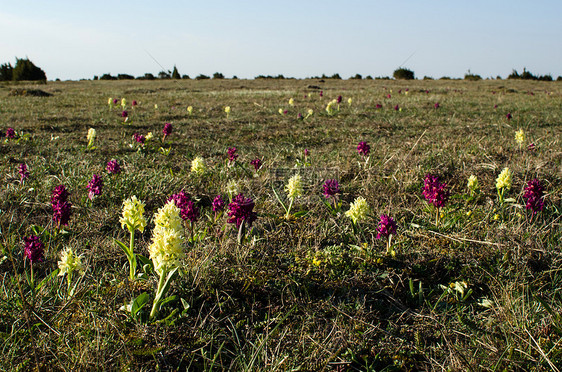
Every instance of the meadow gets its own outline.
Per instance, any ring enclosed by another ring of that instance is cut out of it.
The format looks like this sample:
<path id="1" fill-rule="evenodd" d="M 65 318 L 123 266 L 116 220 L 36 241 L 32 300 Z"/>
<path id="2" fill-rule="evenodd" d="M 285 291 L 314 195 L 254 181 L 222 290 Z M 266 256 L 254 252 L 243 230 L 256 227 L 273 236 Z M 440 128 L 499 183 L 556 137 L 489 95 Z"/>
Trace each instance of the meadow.
<path id="1" fill-rule="evenodd" d="M 178 370 L 381 371 L 408 370 L 537 371 L 562 369 L 562 200 L 562 83 L 490 80 L 473 82 L 452 80 L 420 81 L 355 80 L 224 80 L 105 81 L 51 82 L 45 85 L 0 85 L 0 180 L 0 370 Z"/>

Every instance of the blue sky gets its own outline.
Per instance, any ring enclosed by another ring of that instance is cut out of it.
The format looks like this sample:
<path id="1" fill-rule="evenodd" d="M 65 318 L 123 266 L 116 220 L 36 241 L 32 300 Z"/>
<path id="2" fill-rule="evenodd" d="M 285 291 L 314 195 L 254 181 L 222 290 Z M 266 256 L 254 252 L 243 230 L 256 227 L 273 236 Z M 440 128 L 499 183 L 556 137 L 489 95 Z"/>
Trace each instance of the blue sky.
<path id="1" fill-rule="evenodd" d="M 44 69 L 49 79 L 70 79 L 91 78 L 95 75 L 127 73 L 136 76 L 149 72 L 156 75 L 163 67 L 171 70 L 175 64 L 180 73 L 190 75 L 222 73 L 227 77 L 252 78 L 258 75 L 282 75 L 300 78 L 317 75 L 338 73 L 344 78 L 354 75 L 388 76 L 405 61 L 404 66 L 414 71 L 417 77 L 462 77 L 469 70 L 484 77 L 507 76 L 514 68 L 521 72 L 524 66 L 534 74 L 550 74 L 555 78 L 562 74 L 562 1 L 478 0 L 417 0 L 281 1 L 270 2 L 250 0 L 164 1 L 50 1 L 0 1 L 0 63 L 15 62 L 15 58 L 29 57 L 35 64 Z"/>

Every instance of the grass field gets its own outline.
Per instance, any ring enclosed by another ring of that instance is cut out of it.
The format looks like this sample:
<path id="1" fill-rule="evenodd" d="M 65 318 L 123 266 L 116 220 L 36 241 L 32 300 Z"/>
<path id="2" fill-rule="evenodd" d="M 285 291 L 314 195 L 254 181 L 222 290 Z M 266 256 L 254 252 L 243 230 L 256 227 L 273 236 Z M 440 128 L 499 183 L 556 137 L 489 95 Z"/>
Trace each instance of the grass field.
<path id="1" fill-rule="evenodd" d="M 562 84 L 557 82 L 491 81 L 270 80 L 116 81 L 50 82 L 46 85 L 0 85 L 1 176 L 0 203 L 0 370 L 263 370 L 338 371 L 370 370 L 537 371 L 562 369 L 562 202 Z M 146 228 L 134 235 L 134 254 L 149 257 L 157 213 L 172 195 L 185 190 L 201 214 L 193 223 L 186 220 L 181 255 L 164 273 L 179 265 L 158 311 L 150 314 L 161 280 L 151 260 L 136 255 L 138 264 L 131 281 L 128 257 L 115 241 L 129 242 L 130 234 L 120 223 L 124 200 L 136 195 L 145 205 Z M 254 200 L 257 217 L 253 225 L 228 223 L 228 208 L 215 214 L 210 207 L 219 193 L 227 203 L 240 192 Z M 53 221 L 52 192 L 61 184 L 70 192 L 71 214 L 67 227 Z M 422 195 L 426 174 L 437 175 L 451 196 L 439 210 Z M 526 208 L 525 187 L 536 177 L 544 189 L 544 208 L 536 214 Z M 60 253 L 69 248 L 82 257 L 83 272 L 58 276 Z M 44 247 L 44 261 L 31 263 L 24 253 L 24 237 L 38 236 Z M 381 214 L 389 215 L 398 224 L 389 249 L 387 238 L 376 239 Z M 370 206 L 366 217 L 354 224 L 346 213 L 359 196 Z M 512 171 L 511 186 L 500 199 L 495 180 L 505 167 Z M 289 200 L 285 186 L 295 173 L 302 176 L 302 195 Z M 337 179 L 341 192 L 334 198 L 324 198 L 322 185 L 326 179 Z M 95 173 L 103 179 L 102 193 L 89 199 L 87 186 Z M 121 165 L 121 173 L 109 175 L 105 164 L 114 158 Z M 466 185 L 470 175 L 478 176 L 479 190 L 471 195 Z M 203 157 L 206 171 L 191 172 L 193 158 Z M 227 160 L 227 148 L 236 147 L 239 156 L 234 163 Z M 364 140 L 371 148 L 367 156 L 360 155 L 356 147 Z M 141 144 L 133 139 L 135 132 L 146 137 L 150 131 L 154 137 Z M 22 181 L 17 167 L 26 163 L 29 176 Z M 327 104 L 341 95 L 343 100 L 328 113 Z M 88 129 L 96 130 L 96 137 L 88 150 Z M 173 131 L 163 139 L 163 124 L 172 123 Z M 48 97 L 32 96 L 34 88 L 52 94 Z M 256 172 L 250 161 L 261 158 L 263 166 Z M 121 98 L 126 99 L 127 122 L 122 115 Z M 525 138 L 519 144 L 514 134 L 522 128 Z M 6 138 L 7 127 L 15 129 L 15 138 Z"/>

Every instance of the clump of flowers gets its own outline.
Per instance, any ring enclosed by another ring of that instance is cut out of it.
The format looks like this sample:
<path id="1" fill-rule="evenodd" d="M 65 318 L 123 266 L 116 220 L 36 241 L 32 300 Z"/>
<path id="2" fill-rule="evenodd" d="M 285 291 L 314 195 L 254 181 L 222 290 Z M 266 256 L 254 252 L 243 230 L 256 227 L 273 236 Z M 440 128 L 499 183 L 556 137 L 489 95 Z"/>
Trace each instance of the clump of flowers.
<path id="1" fill-rule="evenodd" d="M 108 160 L 106 167 L 107 172 L 111 174 L 118 174 L 121 172 L 121 168 L 117 160 L 113 159 L 109 161 Z"/>
<path id="2" fill-rule="evenodd" d="M 71 295 L 71 286 L 73 273 L 76 271 L 81 275 L 85 274 L 84 273 L 84 268 L 81 255 L 77 255 L 71 247 L 67 247 L 61 254 L 61 258 L 58 262 L 58 266 L 59 270 L 58 276 L 62 276 L 67 275 L 67 279 L 68 295 Z"/>
<path id="3" fill-rule="evenodd" d="M 24 183 L 22 182 L 29 177 L 29 173 L 27 167 L 28 166 L 24 163 L 20 163 L 18 167 L 18 172 L 20 176 L 20 183 Z"/>
<path id="4" fill-rule="evenodd" d="M 92 150 L 96 148 L 94 145 L 95 140 L 96 136 L 96 131 L 94 128 L 90 128 L 88 131 L 87 138 L 88 142 L 87 146 L 87 150 Z"/>
<path id="5" fill-rule="evenodd" d="M 503 204 L 505 191 L 510 189 L 512 184 L 512 175 L 510 170 L 506 166 L 498 176 L 496 180 L 496 187 L 498 194 L 500 204 Z"/>
<path id="6" fill-rule="evenodd" d="M 474 196 L 474 195 L 479 189 L 479 184 L 477 176 L 473 175 L 471 175 L 468 179 L 467 186 L 468 190 L 469 188 L 470 196 Z"/>
<path id="7" fill-rule="evenodd" d="M 533 179 L 528 181 L 527 186 L 524 188 L 525 192 L 522 198 L 526 199 L 526 209 L 531 210 L 533 216 L 544 209 L 544 189 L 540 181 L 536 178 Z"/>
<path id="8" fill-rule="evenodd" d="M 102 178 L 98 175 L 94 174 L 92 179 L 89 182 L 87 186 L 89 192 L 88 195 L 89 199 L 91 200 L 96 196 L 101 194 L 103 186 L 103 182 Z"/>
<path id="9" fill-rule="evenodd" d="M 355 199 L 355 201 L 350 204 L 350 209 L 344 213 L 345 215 L 350 218 L 355 226 L 360 222 L 366 219 L 369 212 L 369 206 L 365 198 L 360 196 Z"/>
<path id="10" fill-rule="evenodd" d="M 379 224 L 377 229 L 378 235 L 377 233 L 376 239 L 387 238 L 387 253 L 391 254 L 395 253 L 394 252 L 391 247 L 392 247 L 391 243 L 392 235 L 396 235 L 397 225 L 393 218 L 385 214 L 381 214 Z"/>
<path id="11" fill-rule="evenodd" d="M 525 134 L 523 130 L 524 129 L 519 129 L 519 130 L 515 132 L 515 139 L 520 149 L 521 149 L 522 146 L 525 140 Z"/>
<path id="12" fill-rule="evenodd" d="M 163 135 L 163 137 L 162 141 L 165 141 L 166 137 L 170 135 L 172 133 L 173 127 L 171 123 L 165 123 L 162 131 Z"/>
<path id="13" fill-rule="evenodd" d="M 197 174 L 202 174 L 206 172 L 206 166 L 203 158 L 198 156 L 192 160 L 191 165 L 191 172 Z"/>
<path id="14" fill-rule="evenodd" d="M 259 158 L 257 158 L 253 160 L 249 163 L 254 167 L 256 173 L 257 172 L 258 172 L 262 165 L 262 160 Z"/>
<path id="15" fill-rule="evenodd" d="M 450 194 L 448 189 L 447 184 L 439 182 L 439 177 L 435 175 L 427 174 L 424 181 L 423 195 L 427 201 L 435 207 L 437 211 L 436 220 L 436 225 L 438 224 L 440 215 L 440 209 L 445 205 L 449 198 Z"/>
<path id="16" fill-rule="evenodd" d="M 236 161 L 239 155 L 235 152 L 237 152 L 237 148 L 235 147 L 229 147 L 227 150 L 227 156 L 229 163 L 230 166 L 232 166 Z"/>
<path id="17" fill-rule="evenodd" d="M 51 203 L 53 210 L 53 219 L 59 229 L 63 225 L 67 226 L 71 215 L 71 208 L 72 204 L 68 200 L 69 194 L 64 185 L 59 185 L 53 190 L 51 199 Z"/>
<path id="18" fill-rule="evenodd" d="M 153 319 L 158 313 L 163 297 L 169 288 L 169 284 L 179 267 L 181 260 L 185 255 L 183 246 L 182 221 L 180 214 L 180 210 L 175 204 L 172 199 L 154 215 L 155 226 L 153 231 L 152 242 L 148 249 L 155 270 L 159 276 L 159 281 L 150 316 Z"/>
<path id="19" fill-rule="evenodd" d="M 23 238 L 24 242 L 24 255 L 32 264 L 38 262 L 43 262 L 44 258 L 44 246 L 40 238 L 35 235 L 31 235 L 31 236 Z"/>
<path id="20" fill-rule="evenodd" d="M 129 261 L 130 267 L 129 280 L 134 280 L 136 271 L 136 264 L 137 266 L 136 256 L 134 252 L 134 241 L 135 231 L 138 230 L 143 233 L 147 223 L 144 214 L 144 203 L 135 196 L 133 196 L 123 201 L 122 217 L 120 217 L 120 222 L 123 229 L 127 229 L 130 234 L 130 241 L 128 246 L 116 240 L 116 242 L 124 251 Z"/>
<path id="21" fill-rule="evenodd" d="M 253 211 L 255 205 L 254 201 L 250 198 L 245 198 L 243 194 L 241 193 L 232 199 L 228 206 L 228 215 L 230 218 L 226 221 L 229 223 L 235 223 L 239 230 L 238 237 L 238 242 L 241 243 L 242 239 L 245 234 L 246 225 L 249 229 L 252 224 L 257 218 L 257 213 Z"/>
<path id="22" fill-rule="evenodd" d="M 11 128 L 7 128 L 6 133 L 6 137 L 9 139 L 14 139 L 16 135 L 16 133 L 14 129 L 10 127 Z"/>

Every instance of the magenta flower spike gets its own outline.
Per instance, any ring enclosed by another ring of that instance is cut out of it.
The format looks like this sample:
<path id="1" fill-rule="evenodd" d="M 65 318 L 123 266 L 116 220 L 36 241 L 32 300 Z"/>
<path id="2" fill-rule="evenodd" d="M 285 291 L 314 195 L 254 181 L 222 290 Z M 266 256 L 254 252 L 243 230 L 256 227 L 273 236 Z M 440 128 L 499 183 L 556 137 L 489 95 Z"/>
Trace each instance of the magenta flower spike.
<path id="1" fill-rule="evenodd" d="M 255 205 L 254 201 L 250 198 L 245 198 L 243 194 L 241 193 L 232 199 L 232 202 L 228 206 L 229 209 L 228 214 L 229 218 L 227 222 L 230 223 L 236 223 L 237 228 L 240 228 L 240 225 L 245 221 L 248 227 L 255 221 L 257 217 L 257 213 L 253 211 Z"/>
<path id="2" fill-rule="evenodd" d="M 64 185 L 59 185 L 53 190 L 51 198 L 51 203 L 53 210 L 53 220 L 58 224 L 56 225 L 60 228 L 61 225 L 68 225 L 69 220 L 71 215 L 71 208 L 72 204 L 67 200 L 70 194 L 69 194 Z"/>
<path id="3" fill-rule="evenodd" d="M 145 140 L 145 136 L 138 133 L 134 133 L 133 137 L 136 142 L 142 145 L 144 145 L 146 138 Z"/>
<path id="4" fill-rule="evenodd" d="M 541 184 L 539 180 L 535 178 L 536 179 L 529 180 L 524 190 L 525 190 L 523 197 L 526 201 L 526 209 L 530 209 L 532 212 L 532 216 L 543 210 L 544 206 L 544 189 Z"/>
<path id="5" fill-rule="evenodd" d="M 183 190 L 181 190 L 178 194 L 174 194 L 167 200 L 169 201 L 173 200 L 175 205 L 180 209 L 180 216 L 184 221 L 188 220 L 194 223 L 199 219 L 200 213 L 199 208 L 195 206 L 191 199 L 190 195 Z"/>
<path id="6" fill-rule="evenodd" d="M 392 217 L 388 216 L 389 215 L 382 214 L 380 217 L 379 225 L 377 229 L 378 234 L 377 234 L 376 238 L 379 239 L 383 237 L 384 237 L 388 238 L 391 234 L 394 235 L 396 234 L 397 226 L 396 222 L 394 221 Z"/>
<path id="7" fill-rule="evenodd" d="M 15 138 L 15 131 L 14 129 L 10 127 L 11 128 L 7 128 L 6 132 L 6 136 L 8 139 L 12 139 Z"/>
<path id="8" fill-rule="evenodd" d="M 255 167 L 254 168 L 256 172 L 261 168 L 262 164 L 262 160 L 258 158 L 255 159 L 250 162 L 250 164 Z"/>
<path id="9" fill-rule="evenodd" d="M 235 147 L 229 147 L 227 150 L 227 154 L 228 160 L 231 165 L 235 162 L 239 155 L 235 152 L 237 152 L 237 148 Z"/>
<path id="10" fill-rule="evenodd" d="M 101 177 L 95 174 L 94 174 L 92 179 L 88 183 L 87 187 L 89 191 L 88 196 L 91 201 L 95 196 L 96 196 L 101 194 L 103 186 L 103 181 Z"/>
<path id="11" fill-rule="evenodd" d="M 162 133 L 163 131 L 164 137 L 165 137 L 171 134 L 173 129 L 173 128 L 172 124 L 168 123 L 165 123 L 163 129 Z"/>
<path id="12" fill-rule="evenodd" d="M 216 213 L 221 211 L 224 210 L 225 206 L 225 203 L 220 194 L 214 198 L 214 199 L 212 203 L 212 211 Z"/>
<path id="13" fill-rule="evenodd" d="M 357 150 L 362 157 L 363 155 L 363 157 L 368 155 L 370 151 L 370 146 L 364 141 L 363 141 L 359 143 L 357 147 Z"/>
<path id="14" fill-rule="evenodd" d="M 427 174 L 425 178 L 424 183 L 423 195 L 428 202 L 434 205 L 437 209 L 443 207 L 447 202 L 450 195 L 446 184 L 439 182 L 438 176 Z"/>
<path id="15" fill-rule="evenodd" d="M 20 176 L 20 183 L 24 183 L 22 182 L 29 177 L 29 173 L 27 167 L 25 163 L 21 163 L 18 167 L 18 172 Z"/>
<path id="16" fill-rule="evenodd" d="M 114 159 L 108 161 L 106 167 L 107 172 L 111 174 L 118 174 L 121 172 L 121 168 L 118 162 Z"/>
<path id="17" fill-rule="evenodd" d="M 327 179 L 323 185 L 323 195 L 327 198 L 333 197 L 337 194 L 341 193 L 339 186 L 339 183 L 334 179 Z"/>
<path id="18" fill-rule="evenodd" d="M 24 242 L 24 253 L 25 257 L 31 261 L 31 263 L 42 262 L 44 259 L 44 246 L 42 242 L 38 236 L 33 235 L 31 236 L 23 238 Z"/>

